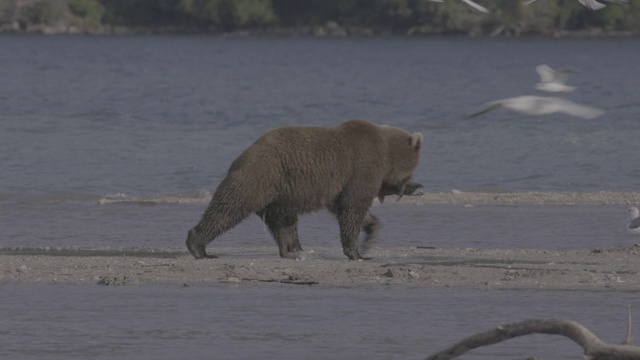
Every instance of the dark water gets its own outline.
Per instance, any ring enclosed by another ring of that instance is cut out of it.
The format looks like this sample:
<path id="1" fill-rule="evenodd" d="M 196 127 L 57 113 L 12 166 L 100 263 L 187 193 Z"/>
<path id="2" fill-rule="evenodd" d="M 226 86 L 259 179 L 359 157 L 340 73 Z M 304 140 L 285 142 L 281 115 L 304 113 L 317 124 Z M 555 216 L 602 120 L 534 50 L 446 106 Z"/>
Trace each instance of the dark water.
<path id="1" fill-rule="evenodd" d="M 188 37 L 53 37 L 1 36 L 0 41 L 1 78 L 0 93 L 0 247 L 182 248 L 187 229 L 197 222 L 212 191 L 225 175 L 231 161 L 263 132 L 282 125 L 334 125 L 351 118 L 363 118 L 424 133 L 426 144 L 416 178 L 429 191 L 638 191 L 640 171 L 634 160 L 639 152 L 640 104 L 637 91 L 640 80 L 640 41 L 633 39 L 480 39 L 455 38 L 311 39 Z M 182 288 L 151 286 L 112 289 L 68 286 L 2 285 L 0 354 L 4 358 L 171 358 L 187 356 L 198 358 L 419 358 L 473 331 L 528 317 L 572 317 L 615 341 L 623 336 L 624 306 L 636 298 L 634 293 L 437 291 L 378 288 L 346 289 L 232 286 Z M 387 204 L 373 209 L 383 222 L 380 246 L 578 249 L 624 245 L 637 241 L 624 234 L 626 206 L 415 206 Z M 541 63 L 578 69 L 568 82 L 579 90 L 561 97 L 608 110 L 600 119 L 584 120 L 561 115 L 530 117 L 504 111 L 465 120 L 465 115 L 496 99 L 536 93 L 532 87 L 538 80 L 533 67 Z M 327 213 L 302 216 L 300 233 L 302 246 L 339 246 L 336 223 Z M 212 246 L 274 246 L 260 221 L 255 216 L 218 240 Z M 537 350 L 565 348 L 564 341 L 550 343 L 545 339 L 527 349 L 527 341 L 501 350 L 479 352 L 477 358 L 571 357 Z M 566 345 L 569 354 L 578 354 L 577 348 Z"/>
<path id="2" fill-rule="evenodd" d="M 9 359 L 45 358 L 50 359 L 174 359 L 178 358 L 207 359 L 286 358 L 311 359 L 421 359 L 474 333 L 489 330 L 499 323 L 519 321 L 530 318 L 568 318 L 580 322 L 605 341 L 617 343 L 626 337 L 626 304 L 638 306 L 638 293 L 628 292 L 493 291 L 449 289 L 401 289 L 392 287 L 337 288 L 331 289 L 302 286 L 263 286 L 241 285 L 194 287 L 158 286 L 127 287 L 24 285 L 3 285 L 0 333 L 0 356 Z M 551 359 L 579 359 L 582 350 L 568 339 L 557 336 L 535 335 L 476 350 L 463 357 L 469 359 L 522 359 L 532 356 Z"/>

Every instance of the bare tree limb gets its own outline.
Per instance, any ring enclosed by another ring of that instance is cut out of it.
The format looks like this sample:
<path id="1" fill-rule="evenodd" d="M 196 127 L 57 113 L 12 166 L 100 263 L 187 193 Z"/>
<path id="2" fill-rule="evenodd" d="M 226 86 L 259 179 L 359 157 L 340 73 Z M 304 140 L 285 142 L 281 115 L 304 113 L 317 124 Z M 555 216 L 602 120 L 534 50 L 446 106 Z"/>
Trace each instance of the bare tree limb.
<path id="1" fill-rule="evenodd" d="M 532 319 L 514 323 L 497 325 L 495 329 L 468 337 L 448 348 L 428 357 L 427 360 L 446 360 L 453 359 L 473 349 L 483 346 L 498 343 L 513 338 L 536 333 L 566 336 L 584 349 L 584 360 L 640 360 L 640 348 L 628 345 L 606 344 L 585 327 L 573 321 L 558 319 Z"/>
<path id="2" fill-rule="evenodd" d="M 626 345 L 630 344 L 633 339 L 632 334 L 632 324 L 631 309 L 630 305 L 627 305 L 627 334 L 625 339 L 622 343 L 622 345 Z"/>

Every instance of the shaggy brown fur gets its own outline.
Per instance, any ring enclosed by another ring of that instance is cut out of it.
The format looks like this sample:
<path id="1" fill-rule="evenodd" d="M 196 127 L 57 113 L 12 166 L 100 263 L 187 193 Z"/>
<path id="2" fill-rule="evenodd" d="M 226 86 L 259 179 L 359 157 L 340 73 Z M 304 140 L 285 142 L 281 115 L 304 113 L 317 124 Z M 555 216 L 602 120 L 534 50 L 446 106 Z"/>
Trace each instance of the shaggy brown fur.
<path id="1" fill-rule="evenodd" d="M 207 257 L 206 245 L 253 213 L 261 217 L 266 224 L 278 245 L 281 257 L 296 257 L 302 249 L 297 235 L 297 215 L 326 208 L 337 217 L 344 254 L 350 259 L 361 259 L 358 249 L 358 236 L 361 228 L 370 239 L 374 236 L 378 226 L 377 220 L 368 210 L 376 195 L 381 201 L 390 193 L 405 194 L 404 185 L 409 182 L 419 162 L 419 151 L 424 139 L 420 133 L 410 134 L 403 130 L 388 126 L 381 126 L 362 120 L 352 120 L 335 127 L 283 127 L 265 133 L 233 162 L 226 177 L 218 187 L 200 222 L 188 232 L 187 247 L 196 259 Z"/>

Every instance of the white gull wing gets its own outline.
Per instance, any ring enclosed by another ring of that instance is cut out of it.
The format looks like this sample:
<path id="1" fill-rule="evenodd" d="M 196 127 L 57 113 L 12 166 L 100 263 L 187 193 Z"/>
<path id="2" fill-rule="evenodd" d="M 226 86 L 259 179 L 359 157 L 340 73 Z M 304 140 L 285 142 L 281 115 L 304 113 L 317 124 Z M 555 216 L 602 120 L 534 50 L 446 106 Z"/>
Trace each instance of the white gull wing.
<path id="1" fill-rule="evenodd" d="M 555 81 L 555 72 L 552 68 L 545 64 L 541 64 L 536 67 L 536 71 L 539 75 L 541 80 L 539 81 L 544 82 L 548 82 Z"/>
<path id="2" fill-rule="evenodd" d="M 578 0 L 581 4 L 590 9 L 595 10 L 599 10 L 607 6 L 595 0 Z M 628 3 L 628 0 L 603 0 L 611 3 L 615 3 L 619 4 Z"/>
<path id="3" fill-rule="evenodd" d="M 470 0 L 462 0 L 462 1 L 475 9 L 484 13 L 488 13 L 489 11 L 488 9 Z M 445 1 L 443 0 L 428 0 L 428 1 L 441 3 Z"/>
<path id="4" fill-rule="evenodd" d="M 484 13 L 488 13 L 489 11 L 488 9 L 470 0 L 462 0 L 462 1 L 475 9 Z"/>
<path id="5" fill-rule="evenodd" d="M 604 110 L 575 103 L 571 101 L 554 97 L 549 97 L 531 96 L 527 95 L 500 100 L 487 103 L 482 109 L 468 115 L 467 118 L 473 117 L 495 110 L 503 108 L 527 115 L 532 115 L 536 116 L 557 113 L 561 113 L 586 119 L 594 119 L 604 114 Z"/>
<path id="6" fill-rule="evenodd" d="M 565 85 L 570 73 L 575 71 L 572 69 L 561 69 L 555 70 L 543 63 L 535 68 L 541 79 L 539 83 L 535 85 L 535 89 L 552 92 L 571 92 L 575 90 L 575 87 Z"/>
<path id="7" fill-rule="evenodd" d="M 595 0 L 578 0 L 581 4 L 588 8 L 592 10 L 598 10 L 602 9 L 607 6 L 603 4 L 598 2 Z"/>
<path id="8" fill-rule="evenodd" d="M 579 104 L 565 99 L 549 97 L 548 96 L 545 106 L 547 106 L 555 112 L 562 113 L 573 116 L 578 117 L 585 119 L 593 119 L 599 117 L 605 113 L 605 111 L 601 109 L 584 105 Z"/>

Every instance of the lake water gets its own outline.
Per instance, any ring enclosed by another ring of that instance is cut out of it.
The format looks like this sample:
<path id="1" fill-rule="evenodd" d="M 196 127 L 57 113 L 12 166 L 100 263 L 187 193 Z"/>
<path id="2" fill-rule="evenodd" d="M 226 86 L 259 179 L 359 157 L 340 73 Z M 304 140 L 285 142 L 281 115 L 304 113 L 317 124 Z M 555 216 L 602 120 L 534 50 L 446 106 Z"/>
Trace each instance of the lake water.
<path id="1" fill-rule="evenodd" d="M 415 177 L 429 191 L 639 191 L 640 169 L 634 159 L 640 152 L 640 100 L 637 91 L 640 80 L 640 41 L 636 39 L 531 39 L 405 38 L 349 39 L 184 37 L 178 36 L 128 37 L 0 36 L 0 103 L 0 248 L 16 247 L 151 248 L 183 248 L 186 231 L 197 222 L 209 198 L 235 157 L 265 131 L 283 125 L 335 125 L 349 118 L 362 118 L 424 133 L 423 160 Z M 190 355 L 195 358 L 297 357 L 302 358 L 419 358 L 476 330 L 529 317 L 574 317 L 602 336 L 624 337 L 624 305 L 636 299 L 635 293 L 537 292 L 498 292 L 380 288 L 333 289 L 268 286 L 221 286 L 180 288 L 155 286 L 110 289 L 72 286 L 2 285 L 0 334 L 0 354 L 10 358 L 31 358 L 45 354 L 60 358 L 172 358 Z M 626 206 L 418 206 L 385 204 L 374 209 L 384 223 L 379 246 L 578 249 L 626 245 L 638 241 L 625 235 Z M 532 89 L 538 79 L 534 67 L 540 63 L 577 69 L 568 82 L 579 90 L 558 96 L 607 110 L 599 119 L 585 120 L 561 115 L 530 117 L 506 111 L 491 112 L 466 121 L 465 116 L 489 101 L 526 94 L 548 95 Z M 301 217 L 301 245 L 339 246 L 336 223 L 323 212 Z M 212 244 L 216 246 L 270 246 L 272 242 L 258 218 L 251 218 Z M 514 358 L 545 353 L 523 350 L 526 341 L 505 350 L 479 352 L 478 359 Z"/>
<path id="2" fill-rule="evenodd" d="M 626 337 L 626 304 L 638 305 L 638 292 L 508 291 L 445 289 L 400 289 L 393 287 L 322 288 L 305 286 L 224 285 L 200 287 L 160 286 L 152 285 L 137 287 L 75 286 L 18 284 L 2 286 L 0 338 L 0 356 L 7 359 L 174 359 L 178 358 L 211 359 L 420 359 L 445 348 L 469 335 L 489 330 L 499 323 L 551 317 L 572 319 L 586 326 L 604 341 L 618 343 Z M 471 351 L 464 359 L 523 359 L 533 356 L 548 359 L 581 359 L 581 349 L 568 339 L 558 336 L 534 335 Z"/>

